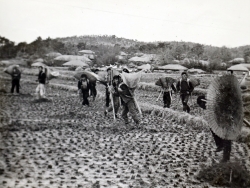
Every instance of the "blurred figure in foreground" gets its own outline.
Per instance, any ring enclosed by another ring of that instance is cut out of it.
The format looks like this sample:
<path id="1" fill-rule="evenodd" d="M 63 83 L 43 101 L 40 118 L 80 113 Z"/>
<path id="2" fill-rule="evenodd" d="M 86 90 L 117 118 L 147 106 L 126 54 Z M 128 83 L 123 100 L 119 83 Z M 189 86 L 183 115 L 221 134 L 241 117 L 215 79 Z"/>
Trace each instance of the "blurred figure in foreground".
<path id="1" fill-rule="evenodd" d="M 215 151 L 215 152 L 219 152 L 223 151 L 223 157 L 222 162 L 225 162 L 229 160 L 230 158 L 231 148 L 231 144 L 232 146 L 231 140 L 226 140 L 221 138 L 215 134 L 212 130 L 211 128 L 210 130 L 213 136 L 215 143 L 217 147 Z M 205 96 L 199 96 L 197 99 L 197 104 L 202 108 L 205 110 L 206 108 L 206 101 Z"/>

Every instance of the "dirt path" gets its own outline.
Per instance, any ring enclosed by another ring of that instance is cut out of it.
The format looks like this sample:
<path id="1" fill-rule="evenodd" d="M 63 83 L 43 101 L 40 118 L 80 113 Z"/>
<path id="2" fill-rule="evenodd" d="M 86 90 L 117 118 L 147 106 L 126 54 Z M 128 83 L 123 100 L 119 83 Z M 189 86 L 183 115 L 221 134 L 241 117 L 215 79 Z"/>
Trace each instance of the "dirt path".
<path id="1" fill-rule="evenodd" d="M 61 90 L 49 89 L 51 102 L 33 103 L 34 98 L 31 94 L 35 91 L 36 84 L 27 84 L 22 86 L 23 95 L 15 96 L 0 93 L 0 103 L 4 106 L 0 112 L 1 132 L 2 141 L 0 147 L 0 187 L 91 187 L 99 185 L 103 187 L 203 187 L 208 184 L 200 181 L 195 178 L 201 166 L 217 162 L 222 158 L 222 153 L 214 153 L 215 146 L 210 133 L 207 129 L 201 127 L 196 129 L 160 118 L 145 114 L 141 127 L 135 127 L 133 123 L 126 127 L 120 117 L 115 124 L 110 113 L 107 118 L 103 116 L 104 99 L 98 99 L 89 107 L 82 107 L 77 96 L 71 92 Z M 249 150 L 244 143 L 233 143 L 232 154 L 232 161 L 238 160 L 250 170 Z"/>

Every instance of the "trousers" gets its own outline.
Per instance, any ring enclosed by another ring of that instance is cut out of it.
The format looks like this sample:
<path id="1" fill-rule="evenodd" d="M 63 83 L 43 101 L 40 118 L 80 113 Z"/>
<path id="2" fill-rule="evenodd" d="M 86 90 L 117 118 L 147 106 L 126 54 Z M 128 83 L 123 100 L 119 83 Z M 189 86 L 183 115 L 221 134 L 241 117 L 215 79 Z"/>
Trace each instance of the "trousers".
<path id="1" fill-rule="evenodd" d="M 190 107 L 188 105 L 189 95 L 187 94 L 181 94 L 181 98 L 183 106 L 183 111 L 184 111 L 188 113 L 190 112 Z"/>
<path id="2" fill-rule="evenodd" d="M 170 108 L 171 103 L 171 99 L 170 94 L 171 91 L 167 91 L 169 92 L 165 92 L 164 91 L 163 96 L 164 107 Z"/>
<path id="3" fill-rule="evenodd" d="M 12 82 L 11 93 L 14 93 L 14 89 L 16 86 L 16 93 L 19 93 L 20 81 L 19 79 L 13 79 Z"/>
<path id="4" fill-rule="evenodd" d="M 231 146 L 232 145 L 231 140 L 227 140 L 223 139 L 218 136 L 210 129 L 212 133 L 214 139 L 217 147 L 219 148 L 223 148 L 223 161 L 227 161 L 230 160 Z"/>
<path id="5" fill-rule="evenodd" d="M 36 94 L 38 99 L 43 98 L 45 98 L 46 91 L 45 90 L 45 85 L 40 83 L 39 83 L 36 89 Z"/>
<path id="6" fill-rule="evenodd" d="M 134 100 L 131 100 L 126 103 L 123 103 L 123 106 L 122 115 L 121 115 L 122 117 L 125 121 L 125 123 L 128 123 L 128 115 L 127 117 L 128 112 L 131 114 L 132 118 L 136 124 L 139 124 L 140 122 L 140 118 L 138 116 L 135 103 Z"/>

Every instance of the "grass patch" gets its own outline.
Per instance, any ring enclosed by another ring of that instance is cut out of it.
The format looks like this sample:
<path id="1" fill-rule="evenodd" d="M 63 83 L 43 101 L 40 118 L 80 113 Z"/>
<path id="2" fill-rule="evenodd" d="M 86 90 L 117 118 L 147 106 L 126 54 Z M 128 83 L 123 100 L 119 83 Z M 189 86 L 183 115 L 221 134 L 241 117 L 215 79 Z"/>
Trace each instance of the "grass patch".
<path id="1" fill-rule="evenodd" d="M 202 168 L 197 177 L 198 180 L 202 180 L 208 182 L 213 186 L 224 186 L 237 188 L 241 188 L 245 187 L 246 188 L 250 186 L 250 175 L 245 166 L 244 166 L 238 162 L 229 162 L 227 163 L 216 163 L 206 167 Z"/>

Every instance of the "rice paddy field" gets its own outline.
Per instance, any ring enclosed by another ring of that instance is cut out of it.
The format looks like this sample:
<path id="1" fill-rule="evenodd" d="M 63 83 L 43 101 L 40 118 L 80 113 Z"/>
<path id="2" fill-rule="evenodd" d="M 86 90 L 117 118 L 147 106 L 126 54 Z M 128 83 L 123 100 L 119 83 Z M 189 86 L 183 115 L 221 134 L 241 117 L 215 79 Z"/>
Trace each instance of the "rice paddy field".
<path id="1" fill-rule="evenodd" d="M 97 84 L 98 95 L 94 102 L 90 96 L 90 107 L 82 106 L 77 91 L 77 80 L 72 78 L 73 72 L 64 70 L 58 70 L 61 74 L 58 78 L 52 79 L 46 87 L 47 95 L 47 100 L 37 101 L 34 94 L 37 83 L 37 69 L 25 69 L 22 74 L 20 95 L 13 95 L 9 93 L 11 85 L 10 76 L 0 71 L 0 79 L 1 83 L 0 94 L 0 102 L 1 106 L 0 115 L 0 187 L 12 188 L 31 187 L 65 188 L 72 187 L 94 188 L 103 187 L 138 187 L 148 188 L 161 187 L 250 187 L 249 177 L 250 165 L 250 148 L 249 129 L 245 124 L 242 133 L 242 138 L 237 141 L 233 142 L 230 162 L 221 165 L 222 153 L 214 153 L 216 147 L 211 133 L 203 117 L 205 112 L 195 103 L 199 94 L 205 94 L 213 75 L 203 75 L 199 76 L 201 83 L 195 90 L 190 102 L 191 111 L 189 115 L 182 111 L 182 106 L 178 96 L 174 94 L 171 109 L 162 108 L 163 104 L 162 100 L 156 101 L 160 91 L 159 87 L 154 85 L 155 81 L 164 73 L 157 73 L 143 74 L 141 81 L 136 92 L 137 99 L 143 112 L 141 125 L 136 127 L 131 118 L 129 125 L 125 125 L 120 116 L 121 110 L 119 110 L 118 119 L 114 122 L 112 112 L 104 117 L 105 93 L 105 86 Z M 249 117 L 249 105 L 245 104 L 245 116 Z M 178 78 L 178 74 L 172 74 L 173 77 Z M 248 100 L 248 93 L 244 97 Z"/>

